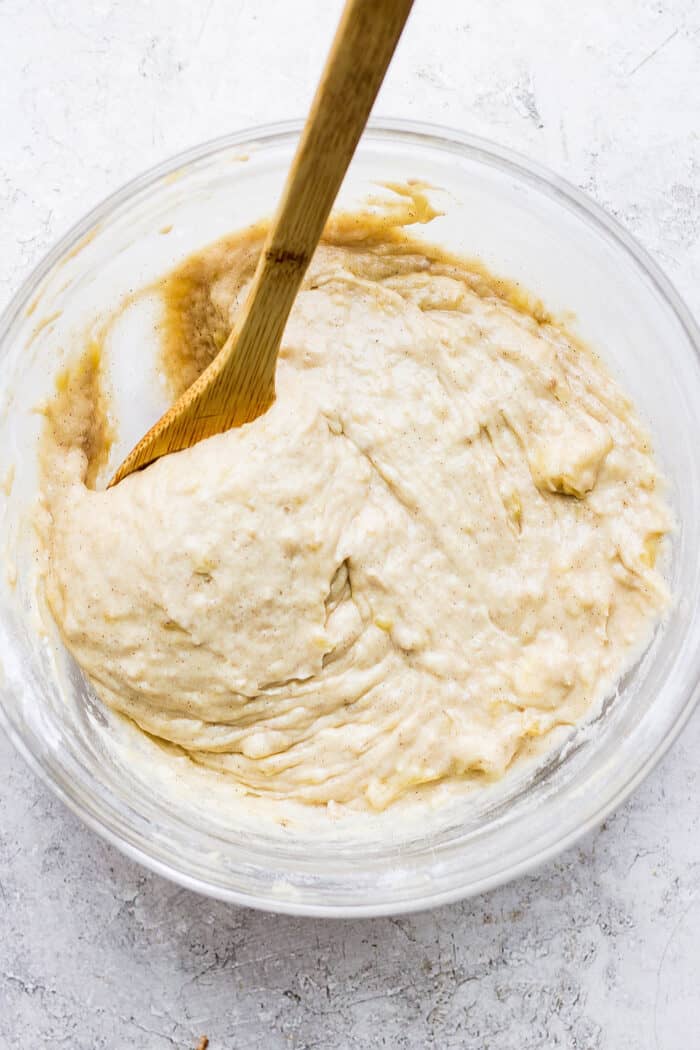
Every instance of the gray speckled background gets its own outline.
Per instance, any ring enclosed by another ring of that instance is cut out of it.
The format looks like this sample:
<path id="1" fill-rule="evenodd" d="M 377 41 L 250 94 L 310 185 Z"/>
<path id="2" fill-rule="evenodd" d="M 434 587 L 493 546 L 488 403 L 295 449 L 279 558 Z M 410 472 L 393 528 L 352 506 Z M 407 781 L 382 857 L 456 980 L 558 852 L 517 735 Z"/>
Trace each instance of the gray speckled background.
<path id="1" fill-rule="evenodd" d="M 583 1050 L 697 1050 L 700 955 L 700 837 L 698 764 L 700 720 L 697 716 L 659 768 L 606 825 L 542 871 L 473 901 L 409 918 L 346 923 L 282 918 L 245 911 L 197 897 L 143 871 L 89 832 L 37 782 L 4 739 L 0 739 L 0 1048 L 193 1050 L 201 1033 L 209 1034 L 211 1050 L 367 1047 L 514 1050 L 561 1047 Z M 54 239 L 89 207 L 139 170 L 194 142 L 240 127 L 304 113 L 340 4 L 315 0 L 156 0 L 146 6 L 138 0 L 0 0 L 0 307 Z M 488 4 L 417 0 L 416 11 L 376 111 L 464 127 L 525 151 L 588 191 L 632 230 L 670 274 L 696 313 L 700 311 L 700 10 L 696 0 L 594 0 L 580 7 L 551 0 L 493 0 Z"/>

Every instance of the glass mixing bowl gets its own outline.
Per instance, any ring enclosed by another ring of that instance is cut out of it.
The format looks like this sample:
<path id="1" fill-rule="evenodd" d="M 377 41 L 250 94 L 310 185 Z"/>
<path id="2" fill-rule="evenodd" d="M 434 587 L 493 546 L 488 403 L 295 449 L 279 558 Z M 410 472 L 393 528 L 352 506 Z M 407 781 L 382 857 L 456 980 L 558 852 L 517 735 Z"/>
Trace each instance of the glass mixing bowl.
<path id="1" fill-rule="evenodd" d="M 484 263 L 495 273 L 519 282 L 557 314 L 569 313 L 571 329 L 598 349 L 647 422 L 665 475 L 678 526 L 669 545 L 667 573 L 675 601 L 647 651 L 592 722 L 569 737 L 534 771 L 514 775 L 419 824 L 381 818 L 359 837 L 274 832 L 258 821 L 231 823 L 218 799 L 191 801 L 175 762 L 171 779 L 150 780 L 148 766 L 134 760 L 139 747 L 113 747 L 114 717 L 95 700 L 77 668 L 45 628 L 34 584 L 30 514 L 37 487 L 37 403 L 52 390 L 55 376 L 89 319 L 170 268 L 191 250 L 272 212 L 295 147 L 299 124 L 261 128 L 200 146 L 141 176 L 97 207 L 58 243 L 16 295 L 0 321 L 0 515 L 6 567 L 0 582 L 0 697 L 3 724 L 30 766 L 83 820 L 130 856 L 185 886 L 232 902 L 292 913 L 340 916 L 394 913 L 423 908 L 478 893 L 524 872 L 570 845 L 626 797 L 664 753 L 697 702 L 700 667 L 700 416 L 700 335 L 686 308 L 662 273 L 627 233 L 587 198 L 555 176 L 500 147 L 450 130 L 393 121 L 366 131 L 340 198 L 348 207 L 379 191 L 377 184 L 415 178 L 432 185 L 431 198 L 444 215 L 411 232 Z M 159 412 L 158 395 L 129 419 L 129 396 L 119 407 L 125 418 L 117 457 Z M 147 367 L 136 352 L 121 362 L 123 384 Z"/>

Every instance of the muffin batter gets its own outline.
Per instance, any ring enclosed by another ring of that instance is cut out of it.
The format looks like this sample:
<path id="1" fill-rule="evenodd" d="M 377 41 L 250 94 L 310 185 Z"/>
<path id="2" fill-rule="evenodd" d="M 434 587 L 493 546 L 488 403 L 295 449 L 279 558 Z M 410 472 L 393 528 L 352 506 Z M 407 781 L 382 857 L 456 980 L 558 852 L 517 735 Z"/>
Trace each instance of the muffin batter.
<path id="1" fill-rule="evenodd" d="M 594 355 L 503 285 L 471 266 L 412 242 L 403 231 L 365 218 L 336 225 L 317 253 L 287 327 L 277 372 L 277 400 L 265 417 L 159 461 L 106 492 L 92 488 L 105 446 L 105 403 L 96 355 L 85 357 L 67 378 L 47 414 L 43 524 L 47 599 L 64 640 L 104 701 L 158 739 L 178 745 L 195 761 L 230 776 L 245 791 L 275 799 L 381 809 L 420 786 L 500 778 L 531 740 L 578 721 L 604 696 L 647 640 L 668 595 L 654 563 L 657 544 L 670 525 L 649 443 L 632 406 Z M 162 286 L 166 310 L 164 357 L 175 393 L 189 384 L 222 344 L 250 278 L 263 233 L 258 229 L 216 244 L 185 263 Z"/>

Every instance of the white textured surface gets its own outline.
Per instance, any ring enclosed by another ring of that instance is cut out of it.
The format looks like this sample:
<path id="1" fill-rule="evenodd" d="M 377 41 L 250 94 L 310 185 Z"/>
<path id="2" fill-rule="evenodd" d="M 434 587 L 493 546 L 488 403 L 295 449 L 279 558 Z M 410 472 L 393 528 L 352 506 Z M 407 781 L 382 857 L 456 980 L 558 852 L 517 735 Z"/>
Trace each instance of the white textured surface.
<path id="1" fill-rule="evenodd" d="M 604 827 L 543 871 L 471 902 L 406 919 L 339 923 L 289 919 L 247 912 L 196 897 L 144 872 L 85 829 L 33 778 L 6 740 L 0 740 L 0 1047 L 189 1049 L 207 1032 L 212 1050 L 369 1047 L 514 1050 L 556 1047 L 623 1050 L 696 1050 L 700 1045 L 696 1021 L 700 959 L 700 852 L 699 781 L 700 718 L 696 717 L 658 770 Z M 89 207 L 137 171 L 197 141 L 259 122 L 301 115 L 308 102 L 340 4 L 315 0 L 153 0 L 0 1 L 0 308 L 51 242 Z M 700 14 L 696 0 L 593 0 L 585 6 L 500 0 L 487 4 L 419 0 L 376 113 L 437 121 L 486 135 L 534 156 L 585 189 L 629 227 L 666 269 L 696 313 L 700 312 Z"/>

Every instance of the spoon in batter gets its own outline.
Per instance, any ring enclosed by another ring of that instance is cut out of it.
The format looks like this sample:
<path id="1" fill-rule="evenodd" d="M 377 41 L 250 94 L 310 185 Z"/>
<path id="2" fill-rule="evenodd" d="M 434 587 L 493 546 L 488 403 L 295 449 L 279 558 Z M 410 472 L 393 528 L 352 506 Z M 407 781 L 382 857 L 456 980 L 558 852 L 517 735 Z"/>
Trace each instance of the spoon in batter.
<path id="1" fill-rule="evenodd" d="M 286 321 L 382 82 L 414 0 L 347 0 L 276 214 L 265 241 L 248 296 L 221 351 L 204 372 L 146 434 L 121 464 L 109 486 L 165 455 L 192 446 L 200 440 L 251 421 L 266 411 L 274 400 L 276 360 Z"/>

